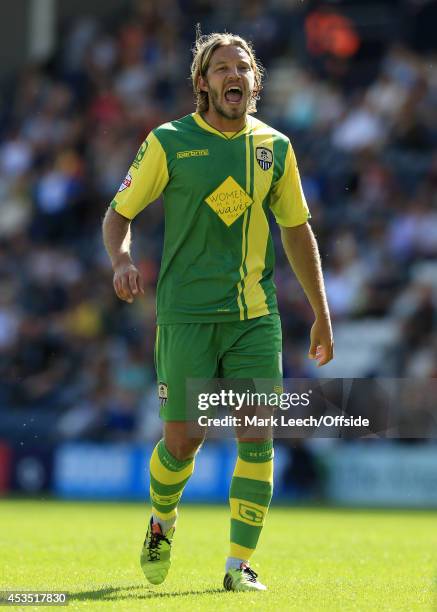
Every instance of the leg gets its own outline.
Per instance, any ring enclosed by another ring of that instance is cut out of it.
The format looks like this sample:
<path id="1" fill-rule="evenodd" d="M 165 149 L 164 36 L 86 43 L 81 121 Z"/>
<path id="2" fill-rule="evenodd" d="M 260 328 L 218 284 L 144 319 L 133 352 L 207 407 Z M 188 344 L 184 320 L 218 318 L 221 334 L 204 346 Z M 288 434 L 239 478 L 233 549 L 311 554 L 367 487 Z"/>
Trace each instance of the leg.
<path id="1" fill-rule="evenodd" d="M 172 528 L 177 518 L 177 508 L 184 488 L 194 470 L 194 457 L 204 438 L 205 431 L 199 428 L 194 435 L 191 424 L 175 421 L 165 422 L 164 429 L 164 438 L 158 443 L 153 452 L 150 464 L 150 493 L 153 521 L 159 523 L 164 534 Z"/>
<path id="2" fill-rule="evenodd" d="M 199 432 L 199 437 L 193 438 L 191 432 L 187 435 L 187 423 L 179 422 L 166 422 L 164 430 L 164 437 L 156 446 L 152 454 L 150 465 L 150 496 L 152 508 L 152 515 L 141 555 L 140 563 L 146 578 L 153 584 L 161 584 L 165 579 L 170 567 L 170 560 L 172 541 L 174 535 L 177 516 L 177 508 L 184 488 L 194 470 L 194 456 L 203 439 Z"/>
<path id="3" fill-rule="evenodd" d="M 225 590 L 242 591 L 266 590 L 266 587 L 257 580 L 257 575 L 249 566 L 249 560 L 256 547 L 265 520 L 272 495 L 273 487 L 273 443 L 271 439 L 262 441 L 258 440 L 250 442 L 238 440 L 238 457 L 231 483 L 230 494 L 231 523 L 230 534 L 230 552 L 226 562 L 224 584 Z"/>
<path id="4" fill-rule="evenodd" d="M 164 436 L 155 447 L 150 460 L 150 495 L 152 514 L 141 555 L 141 566 L 146 577 L 152 584 L 159 584 L 164 581 L 169 570 L 171 548 L 177 516 L 177 508 L 184 488 L 194 470 L 194 457 L 205 436 L 205 429 L 197 426 L 190 421 L 190 410 L 187 410 L 187 378 L 209 379 L 216 375 L 215 369 L 217 361 L 211 336 L 214 332 L 213 325 L 205 324 L 182 324 L 180 325 L 163 325 L 158 328 L 155 349 L 155 357 L 158 379 L 158 394 L 161 401 L 160 415 L 164 422 Z"/>
<path id="5" fill-rule="evenodd" d="M 230 534 L 230 551 L 227 563 L 226 570 L 232 567 L 240 567 L 241 563 L 248 563 L 256 547 L 267 514 L 273 491 L 273 441 L 269 440 L 257 440 L 252 442 L 238 441 L 238 455 L 231 483 L 230 492 L 231 523 Z"/>
<path id="6" fill-rule="evenodd" d="M 205 429 L 197 426 L 193 423 L 180 422 L 176 421 L 172 421 L 164 423 L 164 439 L 166 447 L 173 456 L 180 461 L 182 461 L 193 458 L 203 441 L 205 436 Z"/>
<path id="7" fill-rule="evenodd" d="M 238 442 L 238 456 L 230 487 L 230 506 L 231 514 L 230 537 L 230 551 L 226 563 L 225 588 L 229 590 L 262 590 L 266 588 L 258 582 L 254 573 L 247 565 L 256 548 L 267 514 L 273 491 L 273 443 L 271 426 L 267 424 L 262 428 L 242 428 L 236 431 Z M 241 322 L 241 325 L 246 324 L 246 331 L 231 348 L 224 357 L 224 372 L 227 378 L 240 379 L 264 379 L 263 384 L 270 392 L 274 392 L 282 382 L 280 358 L 281 354 L 281 333 L 279 317 L 267 316 L 257 320 Z M 272 414 L 272 410 L 265 406 L 265 409 L 246 408 L 239 414 L 256 414 L 266 417 Z"/>
<path id="8" fill-rule="evenodd" d="M 164 533 L 174 525 L 177 515 L 177 508 L 183 489 L 194 469 L 194 457 L 205 436 L 205 430 L 197 426 L 191 421 L 193 417 L 187 405 L 187 379 L 193 378 L 206 379 L 215 376 L 216 358 L 214 350 L 214 330 L 212 325 L 206 324 L 182 324 L 158 326 L 155 350 L 155 355 L 161 403 L 160 415 L 164 422 L 164 438 L 158 444 L 153 452 L 150 465 L 150 495 L 154 521 L 161 524 Z"/>

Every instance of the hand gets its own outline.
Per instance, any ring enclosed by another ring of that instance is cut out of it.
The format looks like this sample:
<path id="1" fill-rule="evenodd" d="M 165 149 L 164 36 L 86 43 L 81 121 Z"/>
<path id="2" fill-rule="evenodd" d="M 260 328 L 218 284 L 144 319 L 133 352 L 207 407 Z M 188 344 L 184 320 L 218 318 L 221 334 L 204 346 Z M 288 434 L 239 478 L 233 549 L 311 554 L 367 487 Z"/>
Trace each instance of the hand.
<path id="1" fill-rule="evenodd" d="M 135 297 L 140 293 L 144 295 L 144 281 L 139 271 L 131 261 L 127 263 L 121 263 L 114 268 L 114 273 L 113 284 L 116 295 L 122 300 L 132 303 Z"/>
<path id="2" fill-rule="evenodd" d="M 334 345 L 331 325 L 329 317 L 317 317 L 311 329 L 310 337 L 311 341 L 311 344 L 308 355 L 309 359 L 318 360 L 317 367 L 320 367 L 326 364 L 334 358 Z"/>

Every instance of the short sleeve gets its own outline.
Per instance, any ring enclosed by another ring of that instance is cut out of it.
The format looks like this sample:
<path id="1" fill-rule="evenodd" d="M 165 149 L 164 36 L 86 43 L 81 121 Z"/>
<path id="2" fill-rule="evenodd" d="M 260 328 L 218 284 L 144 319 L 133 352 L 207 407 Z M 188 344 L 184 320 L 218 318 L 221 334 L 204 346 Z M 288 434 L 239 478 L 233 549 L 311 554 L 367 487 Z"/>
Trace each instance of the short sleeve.
<path id="1" fill-rule="evenodd" d="M 270 207 L 275 217 L 278 224 L 285 227 L 291 227 L 300 225 L 304 223 L 310 218 L 310 214 L 302 187 L 295 155 L 290 142 L 288 142 L 283 174 L 274 184 L 271 192 Z"/>
<path id="2" fill-rule="evenodd" d="M 169 178 L 165 151 L 156 136 L 151 132 L 141 146 L 128 172 L 111 204 L 112 209 L 128 219 L 132 219 L 147 206 L 161 195 L 167 185 Z"/>

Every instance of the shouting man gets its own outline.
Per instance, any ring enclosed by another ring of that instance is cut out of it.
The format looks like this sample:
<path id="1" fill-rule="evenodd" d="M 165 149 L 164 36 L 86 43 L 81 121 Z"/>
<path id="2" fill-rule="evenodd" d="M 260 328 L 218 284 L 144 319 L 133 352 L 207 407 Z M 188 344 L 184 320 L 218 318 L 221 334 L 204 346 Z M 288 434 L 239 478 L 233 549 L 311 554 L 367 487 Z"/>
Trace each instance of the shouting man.
<path id="1" fill-rule="evenodd" d="M 268 219 L 271 210 L 280 228 L 285 253 L 313 309 L 315 320 L 311 330 L 309 356 L 321 366 L 333 359 L 333 340 L 317 245 L 308 221 L 309 215 L 292 146 L 286 136 L 253 117 L 262 86 L 262 70 L 249 43 L 237 35 L 215 33 L 197 38 L 191 72 L 197 107 L 194 113 L 155 128 L 143 143 L 102 223 L 104 240 L 114 271 L 114 288 L 118 298 L 130 302 L 144 292 L 143 280 L 130 255 L 130 224 L 136 215 L 162 194 L 165 213 L 165 237 L 157 294 L 157 327 L 155 353 L 164 432 L 150 459 L 150 492 L 152 512 L 140 562 L 146 578 L 155 585 L 163 582 L 168 572 L 179 499 L 194 469 L 195 456 L 203 436 L 192 437 L 187 426 L 186 379 L 280 379 L 282 346 L 281 327 L 273 278 L 274 254 Z M 266 590 L 248 564 L 259 538 L 272 496 L 273 470 L 273 442 L 270 435 L 261 439 L 238 439 L 238 456 L 230 487 L 230 548 L 225 567 L 224 588 L 235 591 Z M 253 521 L 251 513 L 238 513 L 240 506 L 255 508 L 257 521 Z"/>

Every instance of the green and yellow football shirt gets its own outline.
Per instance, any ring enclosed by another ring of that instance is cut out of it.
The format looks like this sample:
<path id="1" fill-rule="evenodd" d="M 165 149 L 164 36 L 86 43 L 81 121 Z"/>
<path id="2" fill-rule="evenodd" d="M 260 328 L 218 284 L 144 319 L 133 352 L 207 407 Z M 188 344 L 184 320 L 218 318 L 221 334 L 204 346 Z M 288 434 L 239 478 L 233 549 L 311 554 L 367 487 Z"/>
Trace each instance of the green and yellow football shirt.
<path id="1" fill-rule="evenodd" d="M 115 211 L 130 220 L 162 194 L 165 212 L 165 238 L 157 294 L 158 324 L 188 322 L 210 322 L 242 320 L 278 312 L 275 286 L 273 281 L 274 251 L 268 221 L 269 209 L 280 225 L 290 227 L 305 223 L 310 216 L 301 185 L 295 157 L 288 137 L 249 115 L 245 128 L 230 136 L 211 127 L 199 114 L 195 113 L 160 126 L 151 132 L 140 148 L 112 204 Z"/>

